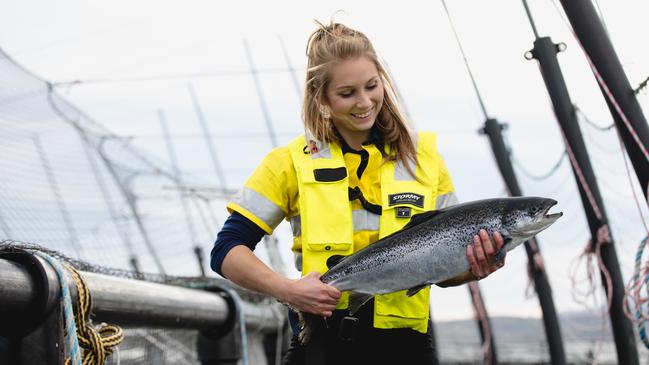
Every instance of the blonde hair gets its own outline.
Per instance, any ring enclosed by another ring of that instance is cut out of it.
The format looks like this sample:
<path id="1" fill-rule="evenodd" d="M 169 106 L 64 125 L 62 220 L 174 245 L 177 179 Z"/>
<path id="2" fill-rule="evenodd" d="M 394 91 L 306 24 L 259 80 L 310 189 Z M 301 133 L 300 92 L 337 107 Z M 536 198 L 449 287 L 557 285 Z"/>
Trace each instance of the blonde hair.
<path id="1" fill-rule="evenodd" d="M 389 146 L 389 152 L 381 151 L 387 161 L 393 161 L 400 162 L 410 173 L 414 177 L 410 162 L 417 164 L 416 149 L 408 127 L 407 119 L 400 109 L 397 96 L 393 84 L 384 68 L 380 62 L 370 40 L 362 33 L 339 23 L 331 22 L 328 26 L 316 21 L 319 26 L 309 37 L 306 53 L 308 58 L 302 117 L 306 129 L 310 131 L 317 140 L 324 142 L 341 142 L 332 122 L 323 116 L 321 106 L 326 96 L 326 90 L 330 81 L 329 67 L 332 63 L 344 60 L 363 56 L 367 57 L 375 64 L 384 87 L 384 96 L 383 105 L 374 125 L 382 135 L 384 143 Z"/>

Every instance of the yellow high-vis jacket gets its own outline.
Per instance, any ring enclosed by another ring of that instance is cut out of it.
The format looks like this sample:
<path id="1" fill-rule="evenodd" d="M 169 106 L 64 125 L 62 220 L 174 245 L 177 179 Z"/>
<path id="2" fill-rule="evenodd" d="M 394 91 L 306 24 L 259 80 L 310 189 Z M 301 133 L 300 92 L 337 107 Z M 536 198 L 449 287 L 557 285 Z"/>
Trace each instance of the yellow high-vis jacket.
<path id="1" fill-rule="evenodd" d="M 269 153 L 245 184 L 240 197 L 227 205 L 229 212 L 236 211 L 251 220 L 270 235 L 284 217 L 290 222 L 294 237 L 292 249 L 298 256 L 296 264 L 304 275 L 316 271 L 322 274 L 327 270 L 326 261 L 331 255 L 349 255 L 402 228 L 414 214 L 443 208 L 457 202 L 449 173 L 437 149 L 435 133 L 420 132 L 412 136 L 417 148 L 418 165 L 411 168 L 417 178 L 413 178 L 401 163 L 385 162 L 380 149 L 385 148 L 379 139 L 365 143 L 359 152 L 335 143 L 306 142 L 304 135 L 296 138 L 286 146 L 275 149 Z M 423 333 L 427 332 L 430 290 L 427 288 L 408 298 L 404 291 L 376 296 L 374 303 L 374 328 L 411 328 Z M 350 201 L 350 188 L 360 191 L 362 198 Z M 348 297 L 345 292 L 336 308 L 347 308 Z M 381 211 L 368 208 L 368 203 Z"/>

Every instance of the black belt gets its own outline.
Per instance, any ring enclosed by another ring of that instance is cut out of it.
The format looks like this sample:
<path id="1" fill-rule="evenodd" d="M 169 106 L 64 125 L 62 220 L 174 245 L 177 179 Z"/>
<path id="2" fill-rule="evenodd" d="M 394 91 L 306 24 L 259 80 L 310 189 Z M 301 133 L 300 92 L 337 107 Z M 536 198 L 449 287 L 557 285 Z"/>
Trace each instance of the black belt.
<path id="1" fill-rule="evenodd" d="M 366 210 L 377 215 L 382 215 L 382 206 L 368 202 L 365 198 L 362 192 L 358 186 L 353 188 L 348 187 L 348 196 L 350 201 L 358 199 L 365 210 Z"/>

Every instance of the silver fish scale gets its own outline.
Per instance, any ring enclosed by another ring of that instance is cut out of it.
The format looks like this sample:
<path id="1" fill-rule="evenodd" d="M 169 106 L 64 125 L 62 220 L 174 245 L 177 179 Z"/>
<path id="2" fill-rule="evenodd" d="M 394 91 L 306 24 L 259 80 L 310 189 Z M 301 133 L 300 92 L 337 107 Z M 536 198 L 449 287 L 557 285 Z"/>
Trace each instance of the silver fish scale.
<path id="1" fill-rule="evenodd" d="M 497 201 L 484 206 L 459 206 L 455 209 L 447 210 L 414 227 L 402 232 L 398 232 L 374 243 L 341 262 L 322 276 L 321 280 L 326 283 L 330 283 L 341 290 L 353 290 L 376 293 L 405 289 L 409 282 L 416 284 L 425 281 L 439 282 L 453 276 L 453 270 L 463 270 L 455 275 L 467 270 L 469 266 L 464 255 L 458 255 L 459 251 L 464 252 L 475 234 L 482 228 L 490 232 L 503 230 L 503 213 L 505 205 Z M 509 221 L 516 221 L 516 217 L 509 217 Z"/>

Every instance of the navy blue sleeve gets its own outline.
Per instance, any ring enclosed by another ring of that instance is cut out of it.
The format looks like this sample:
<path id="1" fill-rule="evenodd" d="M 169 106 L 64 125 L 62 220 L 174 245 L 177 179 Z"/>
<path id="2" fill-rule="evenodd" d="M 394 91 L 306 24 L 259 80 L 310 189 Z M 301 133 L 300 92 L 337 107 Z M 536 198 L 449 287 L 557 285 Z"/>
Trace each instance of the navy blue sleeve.
<path id="1" fill-rule="evenodd" d="M 222 276 L 221 268 L 223 261 L 229 251 L 234 247 L 238 245 L 244 245 L 254 250 L 257 244 L 265 234 L 264 230 L 247 218 L 235 211 L 226 220 L 217 236 L 214 246 L 211 252 L 211 269 Z"/>

